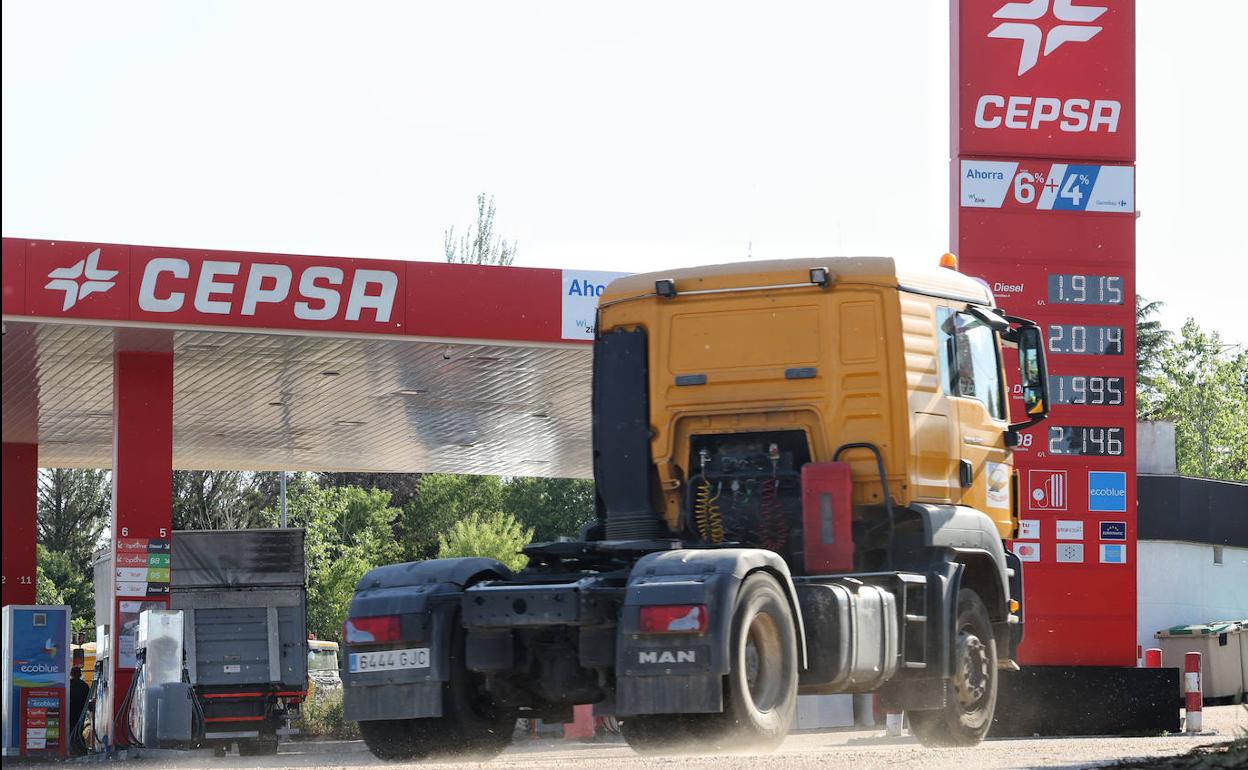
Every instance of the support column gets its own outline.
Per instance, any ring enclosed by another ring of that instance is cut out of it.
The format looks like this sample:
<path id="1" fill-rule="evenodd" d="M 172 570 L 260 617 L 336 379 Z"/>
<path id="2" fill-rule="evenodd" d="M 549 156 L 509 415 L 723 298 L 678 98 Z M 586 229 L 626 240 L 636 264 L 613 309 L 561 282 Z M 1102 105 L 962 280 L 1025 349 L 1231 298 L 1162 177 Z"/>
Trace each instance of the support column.
<path id="1" fill-rule="evenodd" d="M 0 484 L 2 529 L 2 554 L 3 569 L 2 604 L 34 604 L 36 600 L 36 559 L 37 471 L 38 445 L 31 443 L 7 443 L 3 444 Z"/>
<path id="2" fill-rule="evenodd" d="M 126 742 L 125 719 L 120 710 L 135 670 L 134 644 L 139 612 L 143 609 L 168 607 L 173 445 L 173 354 L 169 352 L 141 352 L 118 350 L 114 355 L 114 431 L 112 517 L 113 566 L 115 593 L 110 613 L 110 686 L 108 695 L 115 724 L 108 732 L 110 743 Z"/>

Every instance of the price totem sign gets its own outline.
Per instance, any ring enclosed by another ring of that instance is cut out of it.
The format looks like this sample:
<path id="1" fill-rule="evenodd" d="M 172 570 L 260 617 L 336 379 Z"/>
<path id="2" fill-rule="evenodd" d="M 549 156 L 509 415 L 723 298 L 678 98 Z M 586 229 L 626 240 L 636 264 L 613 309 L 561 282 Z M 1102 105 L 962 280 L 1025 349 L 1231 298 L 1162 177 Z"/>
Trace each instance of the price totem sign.
<path id="1" fill-rule="evenodd" d="M 65 606 L 9 605 L 3 608 L 3 756 L 7 758 L 24 757 L 57 758 L 66 756 L 71 728 L 69 709 L 70 635 L 70 608 Z"/>
<path id="2" fill-rule="evenodd" d="M 1135 337 L 1135 184 L 1134 3 L 1129 0 L 953 0 L 952 239 L 963 272 L 986 282 L 1006 312 L 1038 321 L 1047 337 L 1052 405 L 1048 420 L 1024 433 L 1016 452 L 1020 528 L 1011 547 L 1025 564 L 1025 638 L 1019 654 L 1021 664 L 1133 666 L 1136 662 Z M 1021 414 L 1021 400 L 1012 400 L 1015 415 Z"/>

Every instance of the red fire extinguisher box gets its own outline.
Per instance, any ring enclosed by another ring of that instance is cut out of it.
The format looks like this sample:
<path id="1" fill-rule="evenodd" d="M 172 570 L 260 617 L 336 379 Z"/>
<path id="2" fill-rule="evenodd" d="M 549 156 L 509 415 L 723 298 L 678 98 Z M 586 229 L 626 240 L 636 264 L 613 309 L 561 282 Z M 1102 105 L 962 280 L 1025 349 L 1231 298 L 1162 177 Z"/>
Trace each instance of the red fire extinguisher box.
<path id="1" fill-rule="evenodd" d="M 842 461 L 804 464 L 801 472 L 805 570 L 808 575 L 850 571 L 853 567 L 852 514 L 852 478 L 849 464 Z"/>

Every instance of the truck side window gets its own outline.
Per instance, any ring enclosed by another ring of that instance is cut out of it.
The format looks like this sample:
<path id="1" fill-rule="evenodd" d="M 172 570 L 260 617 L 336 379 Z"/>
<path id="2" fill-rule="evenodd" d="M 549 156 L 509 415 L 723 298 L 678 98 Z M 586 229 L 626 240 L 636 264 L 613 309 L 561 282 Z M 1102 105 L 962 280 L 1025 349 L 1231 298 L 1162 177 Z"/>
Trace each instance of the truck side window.
<path id="1" fill-rule="evenodd" d="M 995 337 L 990 327 L 968 313 L 956 313 L 946 308 L 939 308 L 938 314 L 940 353 L 945 393 L 950 395 L 975 399 L 983 403 L 990 414 L 997 419 L 1005 419 L 997 346 Z"/>

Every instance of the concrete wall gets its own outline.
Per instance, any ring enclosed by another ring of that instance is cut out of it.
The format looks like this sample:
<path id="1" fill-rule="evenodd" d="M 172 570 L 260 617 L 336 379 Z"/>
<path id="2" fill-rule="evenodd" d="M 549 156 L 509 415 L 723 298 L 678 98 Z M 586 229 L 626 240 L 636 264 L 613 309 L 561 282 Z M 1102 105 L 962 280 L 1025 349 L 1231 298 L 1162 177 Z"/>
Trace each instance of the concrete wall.
<path id="1" fill-rule="evenodd" d="M 1159 421 L 1137 421 L 1136 445 L 1137 457 L 1137 469 L 1138 473 L 1169 475 L 1177 474 L 1175 425 L 1171 422 Z"/>
<path id="2" fill-rule="evenodd" d="M 1217 620 L 1248 619 L 1248 548 L 1222 546 L 1222 564 L 1214 564 L 1214 549 L 1213 545 L 1168 541 L 1142 541 L 1138 542 L 1137 588 L 1138 592 L 1138 642 L 1144 649 L 1158 645 L 1153 633 L 1175 625 L 1202 623 Z"/>

